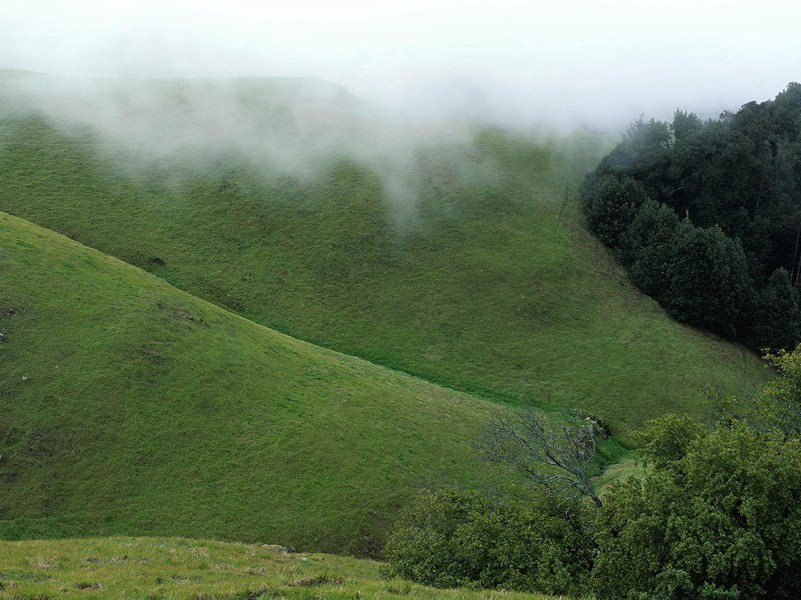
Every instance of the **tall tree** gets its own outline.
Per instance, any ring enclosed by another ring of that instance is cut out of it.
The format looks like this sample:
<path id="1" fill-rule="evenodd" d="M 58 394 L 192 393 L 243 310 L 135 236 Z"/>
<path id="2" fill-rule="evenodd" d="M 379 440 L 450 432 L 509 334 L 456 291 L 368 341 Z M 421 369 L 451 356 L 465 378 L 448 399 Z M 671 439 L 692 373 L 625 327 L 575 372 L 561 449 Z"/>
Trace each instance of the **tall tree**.
<path id="1" fill-rule="evenodd" d="M 766 286 L 760 295 L 759 306 L 754 319 L 755 345 L 775 351 L 781 348 L 793 348 L 801 339 L 801 313 L 799 309 L 799 297 L 798 290 L 791 284 L 789 273 L 783 268 L 779 268 L 771 275 Z"/>
<path id="2" fill-rule="evenodd" d="M 685 220 L 678 227 L 672 259 L 667 268 L 668 289 L 662 297 L 669 312 L 682 321 L 706 327 L 734 337 L 744 299 L 750 292 L 747 262 L 740 242 L 727 237 L 719 227 L 705 228 L 694 227 L 690 222 Z"/>

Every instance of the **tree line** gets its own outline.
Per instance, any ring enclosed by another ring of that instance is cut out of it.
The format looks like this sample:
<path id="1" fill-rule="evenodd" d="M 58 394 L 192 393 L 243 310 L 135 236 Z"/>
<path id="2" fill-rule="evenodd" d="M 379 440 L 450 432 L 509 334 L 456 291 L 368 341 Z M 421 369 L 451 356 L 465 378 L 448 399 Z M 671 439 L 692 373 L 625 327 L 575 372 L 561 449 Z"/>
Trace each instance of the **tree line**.
<path id="1" fill-rule="evenodd" d="M 801 84 L 792 83 L 772 101 L 746 103 L 738 112 L 725 112 L 718 119 L 702 120 L 692 113 L 677 111 L 672 122 L 636 120 L 621 142 L 587 178 L 581 195 L 588 227 L 606 245 L 613 249 L 640 289 L 657 300 L 676 320 L 700 326 L 760 349 L 792 349 L 801 339 L 801 302 L 798 289 L 801 275 Z"/>

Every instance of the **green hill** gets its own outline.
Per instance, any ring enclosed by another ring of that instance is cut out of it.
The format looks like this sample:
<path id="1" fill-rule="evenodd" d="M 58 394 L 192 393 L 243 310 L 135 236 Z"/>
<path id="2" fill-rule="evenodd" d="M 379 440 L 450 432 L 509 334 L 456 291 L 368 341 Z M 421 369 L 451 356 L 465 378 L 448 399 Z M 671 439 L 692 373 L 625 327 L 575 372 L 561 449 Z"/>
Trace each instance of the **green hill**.
<path id="1" fill-rule="evenodd" d="M 483 591 L 433 589 L 399 580 L 382 580 L 379 562 L 320 554 L 283 553 L 280 548 L 182 539 L 148 538 L 109 538 L 104 539 L 21 542 L 0 542 L 0 598 L 46 598 L 67 594 L 72 597 L 134 598 L 211 599 L 219 600 L 279 598 L 297 600 L 325 598 L 332 600 L 352 600 L 356 598 L 388 599 L 406 597 L 438 599 L 449 598 L 468 600 L 476 599 L 545 600 L 545 596 L 536 594 Z"/>
<path id="2" fill-rule="evenodd" d="M 581 177 L 603 153 L 608 140 L 586 133 L 558 139 L 538 139 L 497 132 L 442 132 L 428 137 L 388 124 L 355 98 L 319 82 L 247 80 L 219 83 L 169 81 L 126 83 L 94 83 L 108 104 L 81 103 L 62 91 L 42 103 L 21 103 L 12 82 L 26 76 L 7 73 L 0 128 L 0 208 L 146 269 L 182 289 L 284 333 L 451 387 L 507 403 L 530 399 L 546 407 L 580 407 L 607 420 L 623 440 L 647 418 L 670 410 L 698 415 L 701 390 L 708 384 L 731 390 L 754 385 L 766 376 L 755 356 L 739 346 L 672 321 L 656 303 L 637 292 L 608 252 L 585 231 L 575 200 Z M 302 154 L 306 144 L 316 149 L 312 156 Z"/>
<path id="3" fill-rule="evenodd" d="M 307 549 L 362 553 L 374 551 L 392 514 L 418 487 L 453 483 L 471 486 L 491 484 L 494 471 L 477 459 L 470 445 L 479 426 L 493 408 L 490 403 L 281 335 L 189 295 L 136 268 L 25 221 L 0 212 L 0 538 L 141 534 L 192 536 L 275 543 Z"/>

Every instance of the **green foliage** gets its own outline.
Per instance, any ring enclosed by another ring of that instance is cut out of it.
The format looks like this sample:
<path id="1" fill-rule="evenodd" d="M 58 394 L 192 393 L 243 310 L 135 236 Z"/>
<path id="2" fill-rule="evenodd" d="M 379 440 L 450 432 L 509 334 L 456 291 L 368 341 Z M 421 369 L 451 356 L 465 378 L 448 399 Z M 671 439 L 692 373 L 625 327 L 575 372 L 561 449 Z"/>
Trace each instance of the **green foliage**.
<path id="1" fill-rule="evenodd" d="M 680 110 L 678 110 L 674 113 L 674 117 L 671 128 L 672 133 L 676 141 L 680 143 L 699 131 L 703 128 L 703 123 L 696 114 Z"/>
<path id="2" fill-rule="evenodd" d="M 768 424 L 782 432 L 787 437 L 801 437 L 801 345 L 792 352 L 780 350 L 775 354 L 769 354 L 765 356 L 766 361 L 777 373 L 778 377 L 769 382 L 765 389 L 767 404 L 766 408 L 760 411 L 766 413 L 769 420 Z"/>
<path id="3" fill-rule="evenodd" d="M 676 319 L 740 339 L 756 348 L 791 348 L 801 340 L 801 316 L 796 289 L 801 273 L 801 105 L 797 101 L 799 84 L 791 84 L 773 101 L 746 104 L 736 113 L 724 113 L 719 120 L 701 121 L 696 115 L 677 110 L 672 123 L 636 120 L 618 147 L 605 157 L 584 186 L 585 211 L 590 227 L 601 241 L 618 251 L 638 286 L 665 306 Z M 635 181 L 649 198 L 638 211 L 626 197 L 609 192 Z M 676 217 L 685 219 L 676 227 Z"/>
<path id="4" fill-rule="evenodd" d="M 647 196 L 645 189 L 637 181 L 627 178 L 619 180 L 614 177 L 603 177 L 584 193 L 585 213 L 589 226 L 603 243 L 609 246 L 617 247 L 634 219 L 640 206 L 645 200 Z"/>
<path id="5" fill-rule="evenodd" d="M 386 555 L 390 562 L 389 570 L 391 574 L 437 587 L 473 586 L 533 591 L 555 594 L 579 593 L 591 567 L 593 550 L 582 510 L 578 503 L 558 507 L 544 498 L 534 502 L 492 500 L 477 493 L 446 490 L 422 495 L 404 511 L 386 546 Z"/>
<path id="6" fill-rule="evenodd" d="M 728 238 L 718 226 L 707 229 L 695 227 L 685 220 L 679 227 L 676 233 L 671 261 L 667 265 L 668 288 L 659 297 L 670 313 L 681 321 L 697 324 L 730 336 L 735 336 L 741 309 L 750 289 L 746 259 L 739 241 Z"/>
<path id="7" fill-rule="evenodd" d="M 641 480 L 632 478 L 609 486 L 597 524 L 598 557 L 593 569 L 593 587 L 600 597 L 661 598 L 693 597 L 704 598 L 796 598 L 801 590 L 801 444 L 798 440 L 785 441 L 780 435 L 763 433 L 738 422 L 731 427 L 716 429 L 704 435 L 693 434 L 689 444 L 658 443 L 650 446 L 646 455 L 653 466 Z M 643 435 L 660 440 L 682 431 L 681 421 L 674 419 L 655 422 Z"/>
<path id="8" fill-rule="evenodd" d="M 648 422 L 645 430 L 638 432 L 635 436 L 635 441 L 638 445 L 638 450 L 645 463 L 653 465 L 657 469 L 669 469 L 685 456 L 692 444 L 703 432 L 702 426 L 696 421 L 686 416 L 678 416 L 674 414 L 668 414 Z"/>
<path id="9" fill-rule="evenodd" d="M 790 283 L 790 276 L 786 269 L 780 267 L 770 277 L 760 296 L 753 329 L 758 337 L 753 343 L 759 347 L 775 350 L 786 348 L 792 348 L 801 337 L 801 312 L 799 308 L 799 297 L 798 290 Z"/>
<path id="10" fill-rule="evenodd" d="M 625 263 L 630 265 L 630 271 L 635 282 L 644 292 L 657 298 L 667 293 L 670 288 L 670 267 L 674 262 L 675 256 L 674 241 L 679 225 L 679 219 L 673 210 L 664 205 L 659 205 L 649 198 L 643 204 L 626 232 L 625 238 L 621 246 L 621 257 Z"/>

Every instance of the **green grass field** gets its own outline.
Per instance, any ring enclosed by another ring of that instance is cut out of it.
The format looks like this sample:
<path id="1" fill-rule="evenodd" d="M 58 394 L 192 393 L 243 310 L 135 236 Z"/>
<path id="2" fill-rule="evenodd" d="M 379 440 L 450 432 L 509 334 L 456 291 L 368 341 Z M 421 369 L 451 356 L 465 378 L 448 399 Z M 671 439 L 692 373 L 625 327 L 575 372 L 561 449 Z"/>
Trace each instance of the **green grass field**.
<path id="1" fill-rule="evenodd" d="M 510 600 L 545 599 L 542 595 L 493 591 L 444 590 L 428 588 L 403 581 L 382 579 L 379 562 L 320 554 L 287 554 L 278 549 L 251 545 L 168 538 L 106 538 L 99 539 L 14 542 L 0 542 L 0 598 L 21 598 L 80 597 L 218 600 L 248 600 L 265 599 L 310 600 L 323 599 L 340 600 L 408 598 L 435 599 L 506 599 Z"/>
<path id="2" fill-rule="evenodd" d="M 594 165 L 609 140 L 586 134 L 555 140 L 527 138 L 496 132 L 477 133 L 472 141 L 422 145 L 388 184 L 379 167 L 354 158 L 333 157 L 313 174 L 297 174 L 221 154 L 197 167 L 198 153 L 188 150 L 186 163 L 172 157 L 146 169 L 134 159 L 128 165 L 89 129 L 69 129 L 17 111 L 0 121 L 0 208 L 150 271 L 179 288 L 286 334 L 485 398 L 506 402 L 533 401 L 547 408 L 579 407 L 608 421 L 623 442 L 646 419 L 671 410 L 699 416 L 702 389 L 709 384 L 730 391 L 759 386 L 767 375 L 755 356 L 739 346 L 672 321 L 656 303 L 637 292 L 611 256 L 584 228 L 575 199 L 582 175 Z M 284 130 L 292 115 L 311 108 L 297 108 L 291 96 L 283 96 L 279 108 L 263 99 L 277 89 L 250 83 L 236 110 L 274 116 L 264 131 Z M 147 100 L 150 112 L 172 114 L 206 92 L 191 81 Z M 320 112 L 321 123 L 345 116 L 355 123 L 359 105 L 351 100 Z M 413 192 L 404 203 L 392 189 Z"/>
<path id="3" fill-rule="evenodd" d="M 601 447 L 607 463 L 626 457 L 631 433 L 646 419 L 672 410 L 700 416 L 705 385 L 731 392 L 762 386 L 769 372 L 744 348 L 671 321 L 655 302 L 635 291 L 624 271 L 584 228 L 575 198 L 582 175 L 598 160 L 608 140 L 584 133 L 553 140 L 488 131 L 421 142 L 392 169 L 362 148 L 321 158 L 306 170 L 241 158 L 224 134 L 220 153 L 207 153 L 184 133 L 197 124 L 181 111 L 209 89 L 196 83 L 153 82 L 154 94 L 138 98 L 133 115 L 161 108 L 182 124 L 158 139 L 188 144 L 186 156 L 169 151 L 153 164 L 126 144 L 116 145 L 91 129 L 30 113 L 4 97 L 3 82 L 18 75 L 0 73 L 0 327 L 0 539 L 136 535 L 173 536 L 292 546 L 302 550 L 367 555 L 377 553 L 395 514 L 417 490 L 449 484 L 494 490 L 510 481 L 478 458 L 472 442 L 489 416 L 509 404 L 533 402 L 548 410 L 579 408 L 604 418 L 616 434 Z M 114 596 L 222 597 L 264 590 L 268 597 L 423 597 L 526 597 L 431 591 L 404 583 L 380 581 L 375 563 L 329 557 L 275 557 L 259 547 L 173 540 L 98 539 L 0 544 L 0 595 L 98 594 Z M 359 101 L 316 83 L 311 89 L 325 98 L 308 98 L 307 82 L 242 82 L 234 115 L 257 113 L 257 133 L 302 130 L 313 140 L 332 122 L 358 124 L 358 140 L 381 129 L 358 119 Z M 600 476 L 600 484 L 637 472 L 629 459 Z M 334 578 L 319 588 L 292 585 L 325 573 Z M 205 100 L 214 108 L 222 100 L 216 87 Z M 114 557 L 138 555 L 144 562 L 113 561 Z M 131 126 L 133 142 L 149 131 Z"/>
<path id="4" fill-rule="evenodd" d="M 453 483 L 472 487 L 496 484 L 498 473 L 478 460 L 471 445 L 480 426 L 496 406 L 488 402 L 279 334 L 178 290 L 151 275 L 52 232 L 0 213 L 0 360 L 0 539 L 101 535 L 171 535 L 281 544 L 306 550 L 375 553 L 392 516 L 418 488 Z"/>

